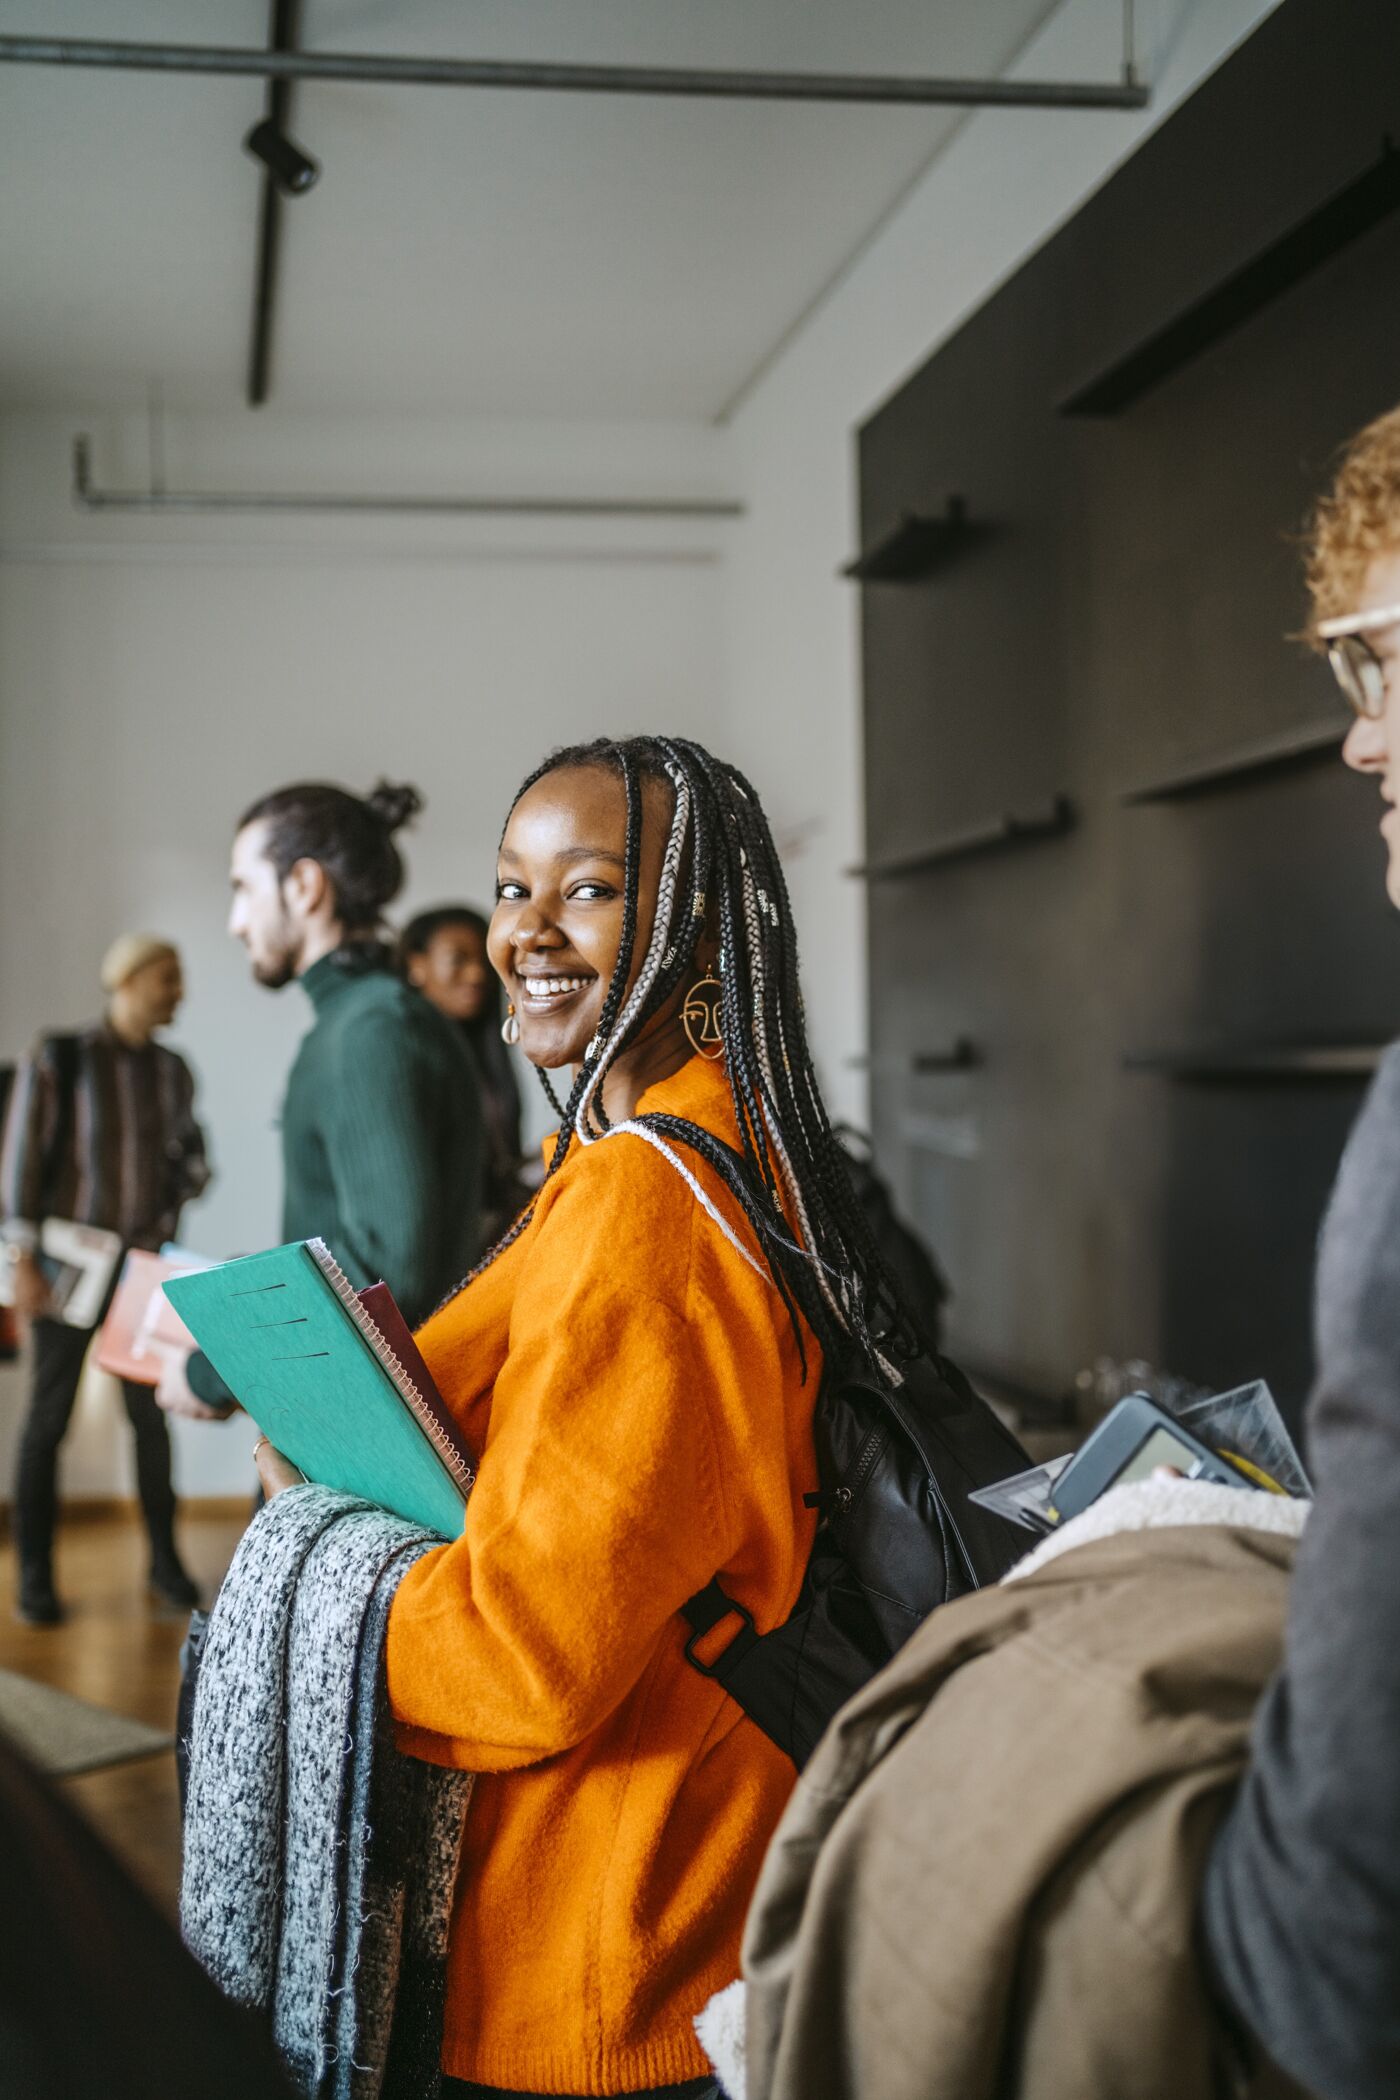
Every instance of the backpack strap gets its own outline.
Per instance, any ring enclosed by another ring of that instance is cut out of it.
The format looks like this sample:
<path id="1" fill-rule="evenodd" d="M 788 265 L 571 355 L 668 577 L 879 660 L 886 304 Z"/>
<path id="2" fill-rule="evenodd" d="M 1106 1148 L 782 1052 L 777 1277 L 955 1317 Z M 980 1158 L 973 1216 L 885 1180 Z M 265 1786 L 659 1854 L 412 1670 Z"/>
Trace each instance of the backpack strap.
<path id="1" fill-rule="evenodd" d="M 724 1591 L 716 1577 L 680 1607 L 681 1615 L 692 1629 L 684 1651 L 686 1659 L 699 1672 L 723 1684 L 759 1639 L 751 1614 Z M 727 1617 L 733 1616 L 742 1621 L 740 1628 L 712 1663 L 705 1662 L 696 1652 L 696 1643 Z"/>

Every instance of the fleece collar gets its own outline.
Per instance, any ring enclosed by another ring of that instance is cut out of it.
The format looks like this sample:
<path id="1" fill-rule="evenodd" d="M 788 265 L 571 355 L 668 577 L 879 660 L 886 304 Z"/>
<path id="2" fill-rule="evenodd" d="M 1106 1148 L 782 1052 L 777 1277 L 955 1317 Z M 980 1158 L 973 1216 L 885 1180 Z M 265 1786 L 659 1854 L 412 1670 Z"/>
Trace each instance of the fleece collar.
<path id="1" fill-rule="evenodd" d="M 1260 1490 L 1181 1480 L 1148 1479 L 1113 1488 L 1041 1542 L 1002 1579 L 1009 1583 L 1038 1572 L 1051 1561 L 1077 1547 L 1125 1532 L 1205 1524 L 1300 1538 L 1312 1503 Z"/>

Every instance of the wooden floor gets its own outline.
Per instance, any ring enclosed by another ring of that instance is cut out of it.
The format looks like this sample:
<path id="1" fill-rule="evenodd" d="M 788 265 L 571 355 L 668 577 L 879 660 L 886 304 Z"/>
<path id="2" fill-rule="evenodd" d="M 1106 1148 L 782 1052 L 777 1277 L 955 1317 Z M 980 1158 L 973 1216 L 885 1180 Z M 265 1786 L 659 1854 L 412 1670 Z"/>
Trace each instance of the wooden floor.
<path id="1" fill-rule="evenodd" d="M 61 1529 L 55 1578 L 70 1615 L 60 1627 L 37 1630 L 14 1618 L 15 1557 L 8 1548 L 0 1559 L 0 1665 L 103 1707 L 173 1732 L 178 1679 L 178 1652 L 189 1617 L 155 1604 L 146 1587 L 147 1550 L 144 1530 L 135 1509 L 106 1505 L 101 1513 L 71 1512 Z M 66 1780 L 63 1787 L 148 1891 L 173 1916 L 179 1883 L 179 1813 L 173 1754 L 162 1753 Z M 184 1506 L 178 1525 L 181 1554 L 208 1601 L 224 1572 L 250 1513 L 250 1499 Z"/>

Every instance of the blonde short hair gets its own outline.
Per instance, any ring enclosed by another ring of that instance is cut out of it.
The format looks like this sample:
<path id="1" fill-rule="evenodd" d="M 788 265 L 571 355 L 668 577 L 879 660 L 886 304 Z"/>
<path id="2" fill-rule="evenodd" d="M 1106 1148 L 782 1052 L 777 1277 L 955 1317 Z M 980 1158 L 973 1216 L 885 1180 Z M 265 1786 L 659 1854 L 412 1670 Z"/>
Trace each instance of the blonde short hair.
<path id="1" fill-rule="evenodd" d="M 144 933 L 125 933 L 113 941 L 103 957 L 100 973 L 101 986 L 108 993 L 114 993 L 138 971 L 154 961 L 167 958 L 179 961 L 178 952 L 172 943 L 162 937 Z"/>
<path id="2" fill-rule="evenodd" d="M 1307 581 L 1311 602 L 1306 640 L 1318 647 L 1317 623 L 1357 609 L 1368 569 L 1376 556 L 1400 551 L 1400 411 L 1398 407 L 1367 425 L 1347 446 L 1331 490 L 1320 500 L 1312 519 L 1307 562 Z"/>

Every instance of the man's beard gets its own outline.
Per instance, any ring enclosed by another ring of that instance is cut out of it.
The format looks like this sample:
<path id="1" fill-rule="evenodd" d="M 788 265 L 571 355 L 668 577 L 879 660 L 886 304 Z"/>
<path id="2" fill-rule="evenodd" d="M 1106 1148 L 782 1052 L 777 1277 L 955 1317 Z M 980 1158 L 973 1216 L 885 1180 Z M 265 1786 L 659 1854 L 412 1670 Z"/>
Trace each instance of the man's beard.
<path id="1" fill-rule="evenodd" d="M 268 989 L 281 989 L 296 979 L 301 956 L 301 943 L 295 936 L 284 902 L 278 931 L 279 944 L 276 950 L 263 961 L 252 959 L 252 972 L 256 982 Z"/>

